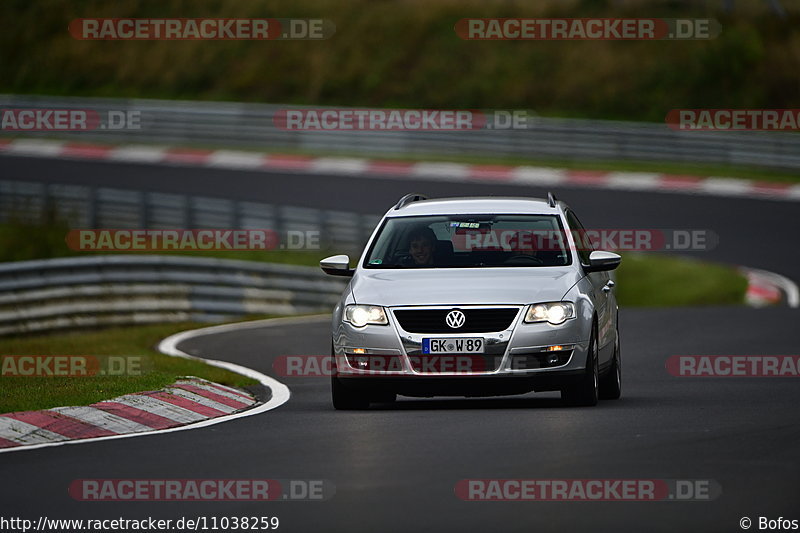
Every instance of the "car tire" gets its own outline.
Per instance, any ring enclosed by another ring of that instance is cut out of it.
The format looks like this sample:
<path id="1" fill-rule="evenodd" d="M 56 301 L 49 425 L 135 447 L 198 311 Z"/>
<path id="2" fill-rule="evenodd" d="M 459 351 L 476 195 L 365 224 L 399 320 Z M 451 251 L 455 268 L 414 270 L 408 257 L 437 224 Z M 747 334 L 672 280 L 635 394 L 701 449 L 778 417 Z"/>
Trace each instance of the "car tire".
<path id="1" fill-rule="evenodd" d="M 617 329 L 614 354 L 611 367 L 606 375 L 600 380 L 599 398 L 605 400 L 615 400 L 621 398 L 621 354 L 620 345 L 619 332 Z"/>
<path id="2" fill-rule="evenodd" d="M 585 372 L 577 383 L 561 390 L 561 398 L 567 405 L 574 406 L 593 406 L 597 405 L 599 397 L 599 358 L 596 327 L 593 327 L 589 343 L 589 350 Z"/>
<path id="3" fill-rule="evenodd" d="M 337 376 L 337 369 L 335 359 L 332 363 L 331 388 L 331 394 L 333 406 L 337 410 L 362 410 L 369 408 L 369 399 L 365 394 L 349 389 L 341 383 Z M 331 350 L 331 357 L 335 358 L 335 354 L 332 345 Z"/>
<path id="4" fill-rule="evenodd" d="M 383 403 L 392 403 L 396 402 L 397 397 L 396 393 L 390 392 L 382 392 L 378 393 L 374 393 L 370 398 L 370 402 Z"/>

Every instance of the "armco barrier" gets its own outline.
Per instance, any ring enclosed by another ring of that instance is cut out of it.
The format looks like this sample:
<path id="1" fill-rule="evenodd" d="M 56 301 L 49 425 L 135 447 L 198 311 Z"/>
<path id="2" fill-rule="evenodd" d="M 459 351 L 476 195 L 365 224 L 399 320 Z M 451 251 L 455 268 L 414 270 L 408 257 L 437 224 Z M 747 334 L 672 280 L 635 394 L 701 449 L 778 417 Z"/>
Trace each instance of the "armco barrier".
<path id="1" fill-rule="evenodd" d="M 380 217 L 349 212 L 195 196 L 191 195 L 148 192 L 115 188 L 0 180 L 0 221 L 21 220 L 36 223 L 44 223 L 55 214 L 75 228 L 178 229 L 267 229 L 275 231 L 283 241 L 289 240 L 289 232 L 303 232 L 296 244 L 298 249 L 309 249 L 306 232 L 315 232 L 313 247 L 351 253 L 360 252 Z M 287 248 L 292 248 L 291 243 L 286 243 Z"/>
<path id="2" fill-rule="evenodd" d="M 327 277 L 319 268 L 211 258 L 156 255 L 139 256 L 121 255 L 97 256 L 0 263 L 0 335 L 118 324 L 194 321 L 218 321 L 256 314 L 293 314 L 330 311 L 337 301 L 346 283 L 344 279 Z"/>
<path id="3" fill-rule="evenodd" d="M 414 131 L 287 131 L 276 126 L 273 120 L 277 111 L 298 106 L 242 103 L 60 97 L 17 95 L 0 95 L 0 108 L 78 109 L 137 111 L 140 117 L 140 129 L 104 130 L 67 134 L 73 139 L 202 146 L 250 148 L 264 151 L 299 150 L 314 152 L 336 152 L 363 156 L 386 155 L 429 155 L 454 154 L 541 158 L 556 158 L 562 160 L 630 160 L 745 165 L 790 169 L 800 169 L 800 134 L 765 132 L 697 132 L 672 130 L 664 123 L 646 123 L 534 117 L 526 129 L 486 129 L 456 132 Z"/>

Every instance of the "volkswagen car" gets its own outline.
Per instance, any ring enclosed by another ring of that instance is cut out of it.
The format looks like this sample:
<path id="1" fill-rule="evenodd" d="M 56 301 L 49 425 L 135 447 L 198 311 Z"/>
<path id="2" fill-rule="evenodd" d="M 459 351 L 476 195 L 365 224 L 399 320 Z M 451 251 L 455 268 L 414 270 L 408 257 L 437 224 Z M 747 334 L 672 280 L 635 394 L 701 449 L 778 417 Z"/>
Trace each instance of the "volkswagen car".
<path id="1" fill-rule="evenodd" d="M 593 249 L 578 218 L 570 207 L 550 194 L 547 199 L 484 197 L 430 199 L 420 194 L 408 194 L 390 208 L 375 229 L 354 266 L 347 254 L 324 258 L 319 264 L 327 274 L 351 278 L 332 315 L 332 398 L 335 409 L 365 409 L 372 403 L 396 401 L 397 395 L 417 397 L 452 396 L 495 396 L 557 390 L 568 405 L 593 406 L 601 399 L 619 399 L 621 392 L 621 360 L 617 304 L 611 272 L 621 263 L 619 254 Z"/>

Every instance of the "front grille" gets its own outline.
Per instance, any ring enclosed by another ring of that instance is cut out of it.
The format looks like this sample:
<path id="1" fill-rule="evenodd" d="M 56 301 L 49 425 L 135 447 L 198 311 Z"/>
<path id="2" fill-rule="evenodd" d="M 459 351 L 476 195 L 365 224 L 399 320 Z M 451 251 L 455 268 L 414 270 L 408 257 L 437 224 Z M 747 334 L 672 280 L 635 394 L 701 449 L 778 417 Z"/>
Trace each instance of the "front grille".
<path id="1" fill-rule="evenodd" d="M 456 308 L 447 308 L 445 309 L 417 309 L 395 310 L 394 314 L 403 330 L 412 333 L 481 333 L 502 331 L 508 329 L 512 324 L 519 310 L 515 308 L 488 308 L 472 309 L 468 308 L 458 309 L 465 314 L 464 324 L 458 328 L 452 328 L 446 324 L 446 315 Z"/>

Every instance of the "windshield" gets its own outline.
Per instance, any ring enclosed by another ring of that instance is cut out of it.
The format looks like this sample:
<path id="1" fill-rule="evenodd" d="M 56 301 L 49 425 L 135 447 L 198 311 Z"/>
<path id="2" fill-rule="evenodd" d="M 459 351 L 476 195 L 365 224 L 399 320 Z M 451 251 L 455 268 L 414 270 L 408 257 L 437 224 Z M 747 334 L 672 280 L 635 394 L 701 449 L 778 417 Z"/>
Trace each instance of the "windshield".
<path id="1" fill-rule="evenodd" d="M 451 215 L 443 216 L 400 217 L 387 219 L 376 238 L 364 264 L 364 268 L 438 268 L 501 267 L 533 267 L 562 266 L 570 264 L 571 258 L 564 241 L 564 233 L 559 218 L 554 215 Z"/>

